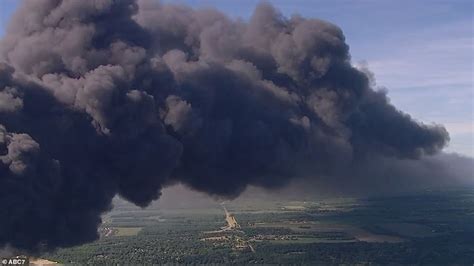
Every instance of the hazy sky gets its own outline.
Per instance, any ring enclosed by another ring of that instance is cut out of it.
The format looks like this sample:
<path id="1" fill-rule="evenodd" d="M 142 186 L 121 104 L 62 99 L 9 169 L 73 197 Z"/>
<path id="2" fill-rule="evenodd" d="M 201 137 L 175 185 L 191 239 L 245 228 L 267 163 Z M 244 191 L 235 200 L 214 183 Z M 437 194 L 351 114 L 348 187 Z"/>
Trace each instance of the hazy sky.
<path id="1" fill-rule="evenodd" d="M 306 17 L 315 17 L 330 21 L 340 26 L 347 37 L 354 63 L 366 61 L 369 67 L 375 74 L 377 85 L 386 87 L 393 103 L 400 109 L 408 113 L 413 117 L 426 123 L 440 123 L 446 126 L 452 138 L 447 150 L 474 157 L 474 79 L 473 75 L 474 61 L 474 40 L 473 0 L 450 0 L 438 1 L 434 0 L 414 1 L 403 0 L 381 1 L 377 0 L 343 1 L 276 0 L 271 2 L 285 15 L 299 14 Z M 259 0 L 180 0 L 178 1 L 163 1 L 182 3 L 199 8 L 214 7 L 233 17 L 248 19 Z M 14 0 L 0 0 L 0 36 L 2 36 L 10 16 L 20 1 Z"/>

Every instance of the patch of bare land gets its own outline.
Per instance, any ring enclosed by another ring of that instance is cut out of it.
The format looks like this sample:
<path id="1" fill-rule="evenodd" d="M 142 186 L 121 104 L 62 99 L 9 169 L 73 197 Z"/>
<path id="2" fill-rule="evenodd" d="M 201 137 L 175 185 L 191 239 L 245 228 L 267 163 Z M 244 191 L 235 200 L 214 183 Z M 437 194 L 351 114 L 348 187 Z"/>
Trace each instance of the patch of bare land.
<path id="1" fill-rule="evenodd" d="M 40 258 L 30 258 L 29 265 L 32 266 L 42 266 L 57 265 L 61 265 L 57 262 Z"/>
<path id="2" fill-rule="evenodd" d="M 100 237 L 102 238 L 116 236 L 135 236 L 143 229 L 140 227 L 110 227 L 104 226 L 106 227 L 101 227 L 99 230 Z"/>

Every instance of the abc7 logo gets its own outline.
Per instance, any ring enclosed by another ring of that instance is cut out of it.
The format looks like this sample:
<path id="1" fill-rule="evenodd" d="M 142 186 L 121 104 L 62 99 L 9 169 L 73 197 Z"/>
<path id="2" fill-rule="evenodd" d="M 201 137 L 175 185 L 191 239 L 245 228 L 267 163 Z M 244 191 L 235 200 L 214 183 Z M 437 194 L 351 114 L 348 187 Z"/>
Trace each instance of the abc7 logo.
<path id="1" fill-rule="evenodd" d="M 13 258 L 9 259 L 7 258 L 3 258 L 1 261 L 1 265 L 23 265 L 28 264 L 27 261 L 27 260 L 20 258 Z"/>

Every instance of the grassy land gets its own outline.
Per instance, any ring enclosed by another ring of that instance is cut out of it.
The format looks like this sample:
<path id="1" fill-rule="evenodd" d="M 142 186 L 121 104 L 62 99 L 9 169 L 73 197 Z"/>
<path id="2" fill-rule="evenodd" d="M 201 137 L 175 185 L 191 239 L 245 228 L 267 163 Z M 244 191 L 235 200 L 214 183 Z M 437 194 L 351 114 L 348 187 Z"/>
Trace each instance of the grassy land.
<path id="1" fill-rule="evenodd" d="M 136 236 L 142 229 L 142 227 L 115 227 L 114 229 L 118 231 L 113 235 L 116 236 Z"/>

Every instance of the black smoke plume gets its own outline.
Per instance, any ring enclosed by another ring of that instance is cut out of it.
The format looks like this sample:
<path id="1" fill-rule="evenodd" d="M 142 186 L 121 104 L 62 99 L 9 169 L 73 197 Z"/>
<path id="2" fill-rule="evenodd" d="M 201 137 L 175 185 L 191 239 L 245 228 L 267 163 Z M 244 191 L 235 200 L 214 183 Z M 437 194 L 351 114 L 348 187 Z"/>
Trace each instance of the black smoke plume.
<path id="1" fill-rule="evenodd" d="M 218 196 L 235 197 L 250 185 L 272 188 L 284 186 L 294 177 L 342 180 L 354 170 L 361 177 L 373 162 L 417 159 L 436 153 L 445 146 L 449 138 L 443 126 L 420 124 L 390 104 L 385 92 L 374 89 L 367 75 L 351 65 L 349 51 L 341 29 L 328 22 L 296 16 L 285 18 L 268 4 L 260 4 L 249 21 L 233 20 L 214 10 L 194 10 L 184 6 L 164 5 L 152 1 L 112 0 L 30 0 L 23 3 L 10 22 L 0 48 L 0 245 L 32 251 L 75 245 L 96 239 L 101 214 L 111 208 L 111 200 L 116 194 L 142 207 L 159 198 L 161 188 L 180 182 L 194 189 Z"/>

